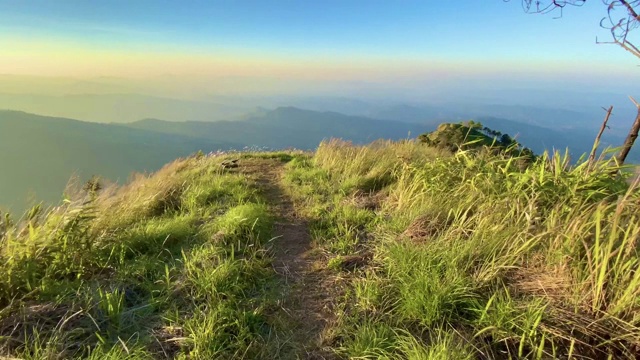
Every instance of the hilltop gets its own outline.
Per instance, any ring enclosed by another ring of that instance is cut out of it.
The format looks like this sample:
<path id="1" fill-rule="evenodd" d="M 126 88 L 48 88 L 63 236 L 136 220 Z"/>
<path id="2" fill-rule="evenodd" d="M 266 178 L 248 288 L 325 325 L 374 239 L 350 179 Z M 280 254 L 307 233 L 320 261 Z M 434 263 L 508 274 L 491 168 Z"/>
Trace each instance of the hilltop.
<path id="1" fill-rule="evenodd" d="M 324 139 L 336 137 L 362 144 L 383 138 L 395 140 L 415 137 L 426 132 L 436 130 L 440 123 L 438 119 L 472 114 L 462 107 L 458 115 L 436 108 L 397 106 L 384 111 L 371 112 L 371 116 L 349 115 L 328 111 L 314 111 L 291 107 L 279 107 L 272 110 L 259 108 L 231 121 L 169 121 L 151 118 L 125 123 L 119 118 L 113 118 L 111 123 L 94 123 L 72 119 L 37 115 L 16 111 L 0 111 L 0 161 L 6 170 L 0 172 L 0 209 L 21 212 L 36 200 L 52 205 L 61 199 L 60 192 L 73 172 L 81 183 L 94 175 L 110 181 L 122 183 L 134 172 L 154 172 L 170 160 L 201 150 L 206 153 L 250 148 L 274 150 L 292 148 L 312 150 Z M 537 153 L 555 149 L 564 151 L 568 146 L 573 163 L 583 154 L 589 152 L 597 129 L 580 125 L 577 120 L 583 114 L 566 111 L 534 108 L 489 106 L 474 110 L 481 114 L 495 113 L 515 116 L 517 121 L 486 116 L 462 118 L 478 121 L 489 127 L 511 134 L 519 143 Z M 609 129 L 603 135 L 601 148 L 621 146 L 626 135 Z M 541 126 L 549 122 L 539 121 L 542 114 L 569 128 L 562 130 Z M 109 105 L 123 111 L 130 108 L 115 97 Z M 629 154 L 628 163 L 638 163 L 640 151 L 637 147 Z M 150 108 L 162 110 L 154 103 L 162 99 L 140 100 L 138 104 L 154 104 Z M 206 108 L 193 105 L 192 110 L 207 112 Z M 104 94 L 100 98 L 108 102 L 109 96 Z M 392 118 L 392 120 L 380 120 L 375 117 Z M 517 115 L 532 110 L 530 115 Z M 91 107 L 92 112 L 101 107 Z M 566 121 L 560 119 L 566 115 Z"/>
<path id="2" fill-rule="evenodd" d="M 78 189 L 70 200 L 47 212 L 34 207 L 21 223 L 7 215 L 0 223 L 0 271 L 8 275 L 0 279 L 0 352 L 22 358 L 179 359 L 248 358 L 256 359 L 337 358 L 439 359 L 548 358 L 637 358 L 640 330 L 638 311 L 640 260 L 636 244 L 640 231 L 640 194 L 637 183 L 629 185 L 624 177 L 612 177 L 612 164 L 604 159 L 593 164 L 573 164 L 561 154 L 543 154 L 522 168 L 510 152 L 454 151 L 414 140 L 380 141 L 364 146 L 333 139 L 321 143 L 315 152 L 250 152 L 227 154 L 197 154 L 170 162 L 155 174 L 139 175 L 121 188 L 93 181 Z"/>
<path id="3" fill-rule="evenodd" d="M 348 116 L 335 113 L 306 111 L 294 108 L 279 108 L 236 121 L 200 122 L 195 121 L 175 122 L 148 119 L 127 124 L 102 124 L 63 118 L 48 117 L 13 111 L 0 111 L 0 163 L 3 169 L 0 173 L 0 209 L 9 208 L 18 213 L 26 208 L 25 200 L 30 197 L 51 204 L 61 199 L 60 192 L 68 181 L 71 174 L 75 173 L 82 182 L 94 175 L 123 184 L 133 172 L 157 171 L 162 165 L 176 158 L 185 156 L 200 150 L 206 153 L 251 148 L 283 149 L 287 148 L 314 149 L 323 139 L 336 136 L 358 143 L 366 143 L 380 138 L 399 139 L 429 130 L 426 126 Z"/>

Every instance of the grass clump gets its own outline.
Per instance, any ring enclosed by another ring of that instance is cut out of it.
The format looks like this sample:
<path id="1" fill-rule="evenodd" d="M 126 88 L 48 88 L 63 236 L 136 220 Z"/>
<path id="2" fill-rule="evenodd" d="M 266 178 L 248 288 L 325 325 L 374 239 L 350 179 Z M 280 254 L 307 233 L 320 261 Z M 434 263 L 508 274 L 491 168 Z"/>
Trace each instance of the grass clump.
<path id="1" fill-rule="evenodd" d="M 640 328 L 638 313 L 640 259 L 636 245 L 640 232 L 640 194 L 637 185 L 629 185 L 624 176 L 611 176 L 619 169 L 605 158 L 591 165 L 582 161 L 571 165 L 567 154 L 555 153 L 535 157 L 525 154 L 457 149 L 451 154 L 414 141 L 380 142 L 362 147 L 335 140 L 322 143 L 315 155 L 300 166 L 290 168 L 288 185 L 302 208 L 312 219 L 313 239 L 330 255 L 329 267 L 340 271 L 345 258 L 371 252 L 372 260 L 360 271 L 344 273 L 351 285 L 346 296 L 341 296 L 337 307 L 345 310 L 333 330 L 341 355 L 377 358 L 633 358 L 638 356 Z"/>
<path id="2" fill-rule="evenodd" d="M 212 229 L 205 228 L 205 231 L 211 232 L 215 229 L 225 237 L 235 239 L 246 239 L 253 237 L 260 241 L 264 241 L 268 240 L 271 230 L 273 221 L 271 216 L 268 212 L 267 206 L 263 204 L 250 203 L 236 206 L 230 209 L 222 216 L 217 219 L 212 225 Z"/>

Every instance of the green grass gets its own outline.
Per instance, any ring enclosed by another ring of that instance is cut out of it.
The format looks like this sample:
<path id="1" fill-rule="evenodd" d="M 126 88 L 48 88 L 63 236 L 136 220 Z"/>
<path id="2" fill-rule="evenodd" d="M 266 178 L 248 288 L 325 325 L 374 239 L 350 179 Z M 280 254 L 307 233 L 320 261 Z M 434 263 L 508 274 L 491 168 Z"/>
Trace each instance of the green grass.
<path id="1" fill-rule="evenodd" d="M 637 244 L 640 233 L 640 192 L 621 177 L 611 177 L 616 166 L 603 158 L 592 167 L 583 162 L 570 166 L 567 154 L 545 154 L 523 168 L 521 159 L 482 151 L 449 154 L 414 142 L 380 142 L 361 147 L 335 140 L 322 143 L 315 155 L 290 165 L 285 180 L 302 211 L 310 217 L 314 241 L 328 253 L 327 267 L 340 272 L 343 256 L 371 252 L 374 258 L 364 269 L 346 274 L 351 288 L 335 305 L 342 311 L 333 331 L 338 353 L 346 357 L 436 359 L 463 358 L 634 358 L 639 341 L 640 261 Z"/>
<path id="2" fill-rule="evenodd" d="M 280 347 L 273 335 L 278 331 L 267 315 L 272 299 L 265 295 L 274 283 L 274 275 L 264 246 L 271 237 L 273 218 L 256 184 L 242 175 L 223 171 L 219 167 L 220 158 L 195 156 L 173 162 L 154 175 L 139 175 L 124 187 L 77 193 L 72 199 L 48 212 L 35 209 L 21 223 L 4 219 L 0 234 L 0 272 L 7 275 L 0 278 L 0 353 L 30 359 L 86 358 L 91 359 L 147 359 L 162 358 L 193 359 L 236 358 L 268 358 Z"/>
<path id="3" fill-rule="evenodd" d="M 459 151 L 454 154 L 412 141 L 378 142 L 363 147 L 332 139 L 322 143 L 314 154 L 295 152 L 234 154 L 256 165 L 283 163 L 282 185 L 295 202 L 296 212 L 308 225 L 319 266 L 328 268 L 320 273 L 336 280 L 333 309 L 336 314 L 321 336 L 338 357 L 360 359 L 461 359 L 634 358 L 640 346 L 640 258 L 640 190 L 624 181 L 627 174 L 615 177 L 616 165 L 603 158 L 591 166 L 581 161 L 571 166 L 567 154 L 544 154 L 532 162 L 488 151 Z M 0 328 L 0 353 L 27 359 L 158 359 L 277 358 L 309 345 L 287 343 L 295 338 L 280 296 L 287 293 L 286 284 L 275 276 L 268 250 L 276 218 L 262 185 L 239 173 L 220 169 L 222 158 L 198 155 L 171 163 L 154 175 L 139 175 L 123 187 L 78 191 L 60 206 L 46 211 L 35 207 L 18 222 L 9 216 L 0 219 Z"/>

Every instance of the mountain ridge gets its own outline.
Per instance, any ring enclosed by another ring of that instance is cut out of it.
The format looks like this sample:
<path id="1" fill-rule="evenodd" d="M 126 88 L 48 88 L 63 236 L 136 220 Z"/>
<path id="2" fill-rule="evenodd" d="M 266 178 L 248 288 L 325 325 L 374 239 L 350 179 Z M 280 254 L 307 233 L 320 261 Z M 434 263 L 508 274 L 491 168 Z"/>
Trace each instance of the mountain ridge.
<path id="1" fill-rule="evenodd" d="M 212 150 L 237 148 L 241 145 L 225 141 L 216 141 L 166 134 L 140 129 L 134 129 L 107 124 L 88 122 L 66 118 L 41 116 L 18 111 L 0 111 L 0 163 L 3 169 L 0 173 L 0 206 L 20 210 L 24 208 L 28 192 L 34 192 L 38 199 L 51 203 L 60 199 L 60 195 L 73 173 L 84 179 L 94 175 L 100 175 L 113 180 L 125 180 L 132 172 L 154 171 L 175 158 L 185 156 L 199 150 Z"/>
<path id="2" fill-rule="evenodd" d="M 313 149 L 323 139 L 333 137 L 346 138 L 358 143 L 368 142 L 381 138 L 395 139 L 406 138 L 410 132 L 414 137 L 423 132 L 431 130 L 430 126 L 341 114 L 336 112 L 327 111 L 321 112 L 290 107 L 279 107 L 270 111 L 248 117 L 242 120 L 209 122 L 201 121 L 188 121 L 179 123 L 157 119 L 144 119 L 121 125 L 132 128 L 151 129 L 167 133 L 176 133 L 196 137 L 214 138 L 222 134 L 227 139 L 238 143 L 242 138 L 246 144 L 272 148 L 291 147 L 302 149 Z"/>
<path id="3" fill-rule="evenodd" d="M 412 137 L 435 130 L 439 122 L 422 124 L 342 114 L 334 111 L 315 111 L 286 106 L 271 110 L 261 109 L 241 120 L 208 122 L 191 120 L 178 122 L 155 118 L 146 118 L 129 123 L 97 123 L 61 117 L 42 116 L 14 110 L 0 111 L 0 163 L 8 170 L 0 173 L 0 207 L 11 207 L 19 211 L 24 209 L 27 194 L 33 189 L 38 198 L 51 202 L 59 200 L 59 195 L 73 173 L 85 179 L 92 175 L 101 175 L 112 180 L 124 180 L 133 172 L 154 171 L 169 161 L 198 151 L 239 150 L 247 147 L 266 149 L 295 148 L 305 150 L 315 149 L 321 141 L 330 138 L 341 138 L 357 144 L 364 144 L 381 138 L 396 140 Z M 490 117 L 475 118 L 486 126 L 515 136 L 523 145 L 538 153 L 551 148 L 563 151 L 568 145 L 572 150 L 572 159 L 577 160 L 578 155 L 589 152 L 596 132 L 574 130 L 570 134 L 530 124 Z M 602 147 L 621 145 L 623 140 L 605 132 Z M 640 149 L 636 148 L 631 153 L 628 162 L 639 162 Z"/>
<path id="4" fill-rule="evenodd" d="M 62 117 L 43 116 L 15 110 L 0 110 L 0 162 L 7 171 L 0 171 L 0 207 L 18 212 L 25 210 L 28 193 L 35 193 L 35 197 L 49 203 L 55 203 L 60 200 L 60 195 L 73 173 L 85 180 L 94 175 L 99 175 L 114 181 L 125 180 L 134 172 L 154 171 L 175 158 L 186 156 L 200 150 L 206 152 L 221 150 L 240 150 L 246 147 L 313 149 L 324 139 L 336 136 L 362 143 L 381 138 L 404 138 L 410 129 L 417 135 L 424 128 L 419 125 L 399 125 L 395 122 L 380 122 L 364 118 L 322 114 L 298 109 L 284 108 L 274 113 L 255 116 L 243 121 L 200 122 L 196 121 L 174 122 L 157 119 L 143 119 L 130 124 L 98 123 Z M 329 122 L 315 121 L 327 117 L 335 119 Z"/>

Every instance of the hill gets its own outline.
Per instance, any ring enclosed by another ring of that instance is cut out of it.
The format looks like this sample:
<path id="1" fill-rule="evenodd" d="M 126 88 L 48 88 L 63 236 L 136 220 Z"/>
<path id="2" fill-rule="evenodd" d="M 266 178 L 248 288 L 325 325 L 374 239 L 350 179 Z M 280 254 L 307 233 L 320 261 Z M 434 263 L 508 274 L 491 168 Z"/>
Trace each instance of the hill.
<path id="1" fill-rule="evenodd" d="M 314 154 L 296 151 L 198 155 L 176 160 L 152 175 L 138 176 L 121 188 L 97 186 L 86 188 L 67 203 L 48 212 L 34 207 L 22 223 L 9 216 L 0 219 L 0 278 L 0 354 L 18 358 L 139 359 L 208 359 L 229 358 L 274 359 L 326 358 L 449 359 L 637 358 L 640 354 L 638 306 L 640 257 L 636 245 L 640 229 L 640 189 L 611 174 L 615 168 L 607 161 L 572 166 L 563 155 L 536 158 L 528 167 L 520 169 L 512 157 L 486 152 L 451 152 L 414 141 L 379 141 L 364 147 L 335 139 L 321 143 Z M 237 167 L 220 167 L 232 159 Z"/>
<path id="2" fill-rule="evenodd" d="M 178 157 L 185 156 L 199 150 L 212 151 L 220 149 L 241 148 L 241 145 L 222 140 L 216 141 L 206 139 L 164 134 L 140 129 L 134 129 L 113 125 L 84 122 L 70 119 L 39 116 L 15 111 L 0 111 L 0 208 L 10 206 L 16 211 L 22 210 L 29 194 L 35 194 L 36 199 L 52 204 L 61 198 L 61 192 L 74 173 L 85 179 L 95 174 L 114 180 L 125 181 L 132 172 L 155 171 L 168 162 Z"/>
<path id="3" fill-rule="evenodd" d="M 337 113 L 307 111 L 294 108 L 279 108 L 272 111 L 264 111 L 237 121 L 203 122 L 172 122 L 157 120 L 144 120 L 128 124 L 110 124 L 92 123 L 63 118 L 46 117 L 13 111 L 0 111 L 0 162 L 5 170 L 0 173 L 0 208 L 10 207 L 17 212 L 23 210 L 29 194 L 35 193 L 36 198 L 50 204 L 60 199 L 60 193 L 73 173 L 86 179 L 94 174 L 113 180 L 123 181 L 134 171 L 155 171 L 168 161 L 201 150 L 205 152 L 253 147 L 314 149 L 324 138 L 339 137 L 359 143 L 365 143 L 379 138 L 396 139 L 407 137 L 409 133 L 418 134 L 426 130 L 425 126 L 341 115 Z"/>
<path id="4" fill-rule="evenodd" d="M 241 121 L 229 121 L 207 122 L 188 121 L 183 123 L 170 122 L 154 119 L 147 119 L 125 125 L 132 128 L 157 131 L 169 134 L 177 134 L 199 138 L 222 139 L 233 142 L 275 149 L 291 147 L 302 149 L 314 149 L 320 141 L 326 138 L 336 137 L 352 141 L 356 143 L 367 143 L 380 138 L 389 139 L 407 138 L 411 134 L 416 135 L 431 129 L 430 127 L 418 124 L 411 124 L 392 121 L 379 120 L 363 117 L 345 115 L 333 112 L 319 112 L 300 109 L 292 107 L 281 107 L 274 110 L 259 113 L 245 118 Z"/>
<path id="5" fill-rule="evenodd" d="M 451 106 L 425 106 L 397 105 L 377 112 L 374 117 L 385 119 L 391 119 L 424 125 L 433 129 L 443 122 L 457 122 L 472 119 L 489 127 L 512 135 L 524 145 L 539 154 L 545 151 L 554 149 L 562 151 L 569 147 L 573 159 L 577 160 L 580 155 L 590 152 L 602 119 L 595 119 L 590 115 L 574 111 L 527 106 L 479 105 L 458 106 L 454 111 Z M 606 130 L 601 140 L 601 148 L 622 146 L 629 128 L 619 128 Z M 629 155 L 628 161 L 634 163 L 640 163 L 640 148 L 635 147 Z"/>
<path id="6" fill-rule="evenodd" d="M 535 159 L 535 155 L 531 149 L 524 147 L 509 135 L 472 121 L 455 124 L 447 123 L 440 124 L 435 131 L 423 134 L 417 138 L 420 142 L 435 148 L 448 150 L 452 152 L 459 150 L 488 150 L 497 153 L 521 158 L 527 162 L 531 162 Z"/>
<path id="7" fill-rule="evenodd" d="M 198 120 L 211 121 L 234 118 L 248 111 L 251 107 L 246 107 L 209 102 L 177 99 L 131 93 L 95 94 L 46 95 L 36 94 L 22 94 L 0 93 L 0 109 L 9 109 L 50 116 L 80 119 L 87 121 L 109 123 L 113 122 L 124 123 L 135 121 L 147 117 L 159 117 L 174 121 Z"/>

